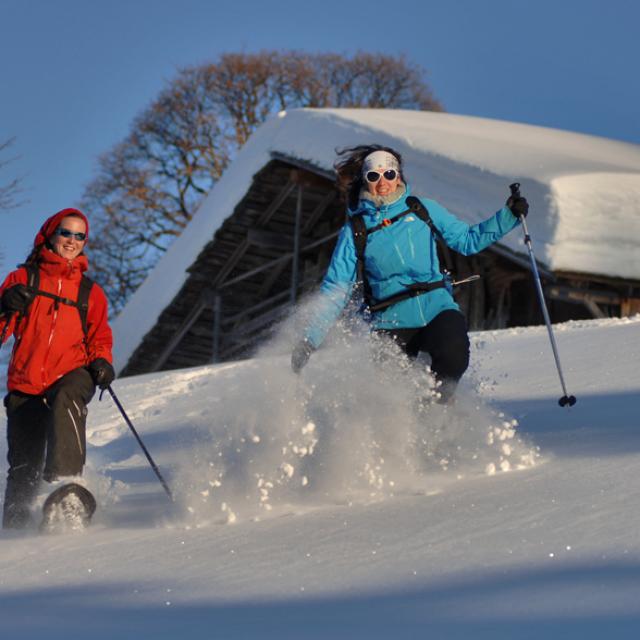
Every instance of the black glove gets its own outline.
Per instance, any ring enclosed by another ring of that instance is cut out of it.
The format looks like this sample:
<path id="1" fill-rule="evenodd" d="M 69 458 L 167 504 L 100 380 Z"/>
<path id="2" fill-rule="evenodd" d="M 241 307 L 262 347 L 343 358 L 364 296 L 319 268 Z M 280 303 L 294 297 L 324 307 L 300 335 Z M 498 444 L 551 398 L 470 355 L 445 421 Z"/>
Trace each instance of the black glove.
<path id="1" fill-rule="evenodd" d="M 507 200 L 506 205 L 511 211 L 514 216 L 519 219 L 521 215 L 522 216 L 526 217 L 528 213 L 529 209 L 529 205 L 527 201 L 524 197 L 518 196 L 512 196 Z"/>
<path id="2" fill-rule="evenodd" d="M 291 358 L 291 365 L 292 369 L 296 374 L 300 372 L 302 368 L 306 365 L 311 355 L 315 350 L 315 348 L 306 338 L 297 343 L 293 350 Z"/>
<path id="3" fill-rule="evenodd" d="M 14 313 L 24 314 L 27 310 L 35 295 L 32 289 L 23 284 L 18 284 L 4 290 L 0 303 L 0 309 L 2 313 L 10 315 Z"/>
<path id="4" fill-rule="evenodd" d="M 105 358 L 97 358 L 89 364 L 88 368 L 91 375 L 95 383 L 102 391 L 109 387 L 116 377 L 115 372 L 111 364 Z"/>

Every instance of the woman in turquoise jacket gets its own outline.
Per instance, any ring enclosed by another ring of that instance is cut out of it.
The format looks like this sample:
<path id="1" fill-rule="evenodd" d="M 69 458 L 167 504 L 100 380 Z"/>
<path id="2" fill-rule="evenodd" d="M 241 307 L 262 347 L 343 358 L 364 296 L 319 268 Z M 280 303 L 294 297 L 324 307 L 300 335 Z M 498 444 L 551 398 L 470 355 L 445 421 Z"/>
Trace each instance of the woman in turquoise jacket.
<path id="1" fill-rule="evenodd" d="M 393 149 L 376 145 L 366 145 L 343 150 L 336 165 L 338 185 L 348 204 L 348 220 L 340 234 L 327 272 L 320 289 L 321 294 L 314 316 L 292 354 L 292 368 L 297 373 L 307 362 L 312 352 L 319 347 L 348 302 L 356 282 L 362 280 L 372 329 L 389 335 L 410 358 L 422 351 L 429 352 L 432 361 L 431 368 L 438 382 L 441 401 L 449 401 L 469 362 L 469 344 L 466 322 L 443 277 L 437 255 L 436 234 L 452 249 L 464 255 L 477 253 L 501 238 L 519 224 L 519 216 L 528 214 L 528 202 L 522 197 L 510 197 L 505 206 L 481 223 L 470 225 L 458 219 L 434 200 L 413 197 L 403 175 L 401 155 Z"/>

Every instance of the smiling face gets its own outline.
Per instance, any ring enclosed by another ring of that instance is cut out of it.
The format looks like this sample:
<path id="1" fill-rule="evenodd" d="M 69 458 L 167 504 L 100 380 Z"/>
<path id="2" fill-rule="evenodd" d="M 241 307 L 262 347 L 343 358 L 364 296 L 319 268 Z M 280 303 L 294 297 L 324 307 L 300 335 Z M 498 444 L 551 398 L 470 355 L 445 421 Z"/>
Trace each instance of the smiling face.
<path id="1" fill-rule="evenodd" d="M 379 196 L 386 196 L 395 192 L 401 182 L 399 174 L 396 172 L 395 177 L 391 180 L 387 179 L 383 173 L 381 173 L 379 178 L 377 181 L 373 182 L 366 181 L 368 191 L 374 195 Z"/>
<path id="2" fill-rule="evenodd" d="M 362 176 L 367 189 L 373 196 L 387 196 L 395 192 L 402 181 L 400 174 L 400 164 L 398 159 L 390 152 L 383 150 L 378 150 L 371 153 L 364 158 L 362 168 Z"/>
<path id="3" fill-rule="evenodd" d="M 69 235 L 78 233 L 85 234 L 87 230 L 85 222 L 81 218 L 70 216 L 63 219 L 59 226 L 50 239 L 53 251 L 58 255 L 68 260 L 72 260 L 78 256 L 84 248 L 86 241 L 77 239 L 74 235 Z M 61 231 L 67 232 L 69 237 L 65 237 L 59 233 Z"/>

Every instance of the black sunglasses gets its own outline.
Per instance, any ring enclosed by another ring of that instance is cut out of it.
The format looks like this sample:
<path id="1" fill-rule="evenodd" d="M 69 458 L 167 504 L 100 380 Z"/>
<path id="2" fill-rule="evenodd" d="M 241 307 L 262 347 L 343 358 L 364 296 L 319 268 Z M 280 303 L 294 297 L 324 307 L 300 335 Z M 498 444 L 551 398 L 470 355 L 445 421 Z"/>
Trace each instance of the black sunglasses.
<path id="1" fill-rule="evenodd" d="M 87 236 L 86 237 L 86 233 L 80 232 L 73 232 L 68 229 L 60 227 L 53 233 L 64 238 L 73 238 L 79 241 L 85 241 Z"/>
<path id="2" fill-rule="evenodd" d="M 381 175 L 378 171 L 370 171 L 365 174 L 366 180 L 370 183 L 375 183 L 380 179 Z M 386 180 L 392 181 L 396 178 L 397 174 L 396 170 L 390 169 L 383 172 L 382 176 L 383 175 Z"/>

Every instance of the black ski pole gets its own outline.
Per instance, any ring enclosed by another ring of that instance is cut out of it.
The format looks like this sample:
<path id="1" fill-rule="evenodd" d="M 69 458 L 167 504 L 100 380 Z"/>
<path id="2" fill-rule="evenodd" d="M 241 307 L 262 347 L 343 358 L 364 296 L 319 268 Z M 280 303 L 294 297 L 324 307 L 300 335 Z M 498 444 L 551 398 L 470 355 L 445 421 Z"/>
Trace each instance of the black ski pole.
<path id="1" fill-rule="evenodd" d="M 125 421 L 132 432 L 143 451 L 148 461 L 163 487 L 169 498 L 173 501 L 173 496 L 171 491 L 146 447 L 145 446 L 135 428 L 113 390 L 110 385 L 107 388 L 112 398 L 122 415 Z"/>
<path id="2" fill-rule="evenodd" d="M 561 407 L 568 406 L 573 406 L 576 402 L 576 398 L 572 395 L 568 395 L 560 363 L 558 352 L 550 319 L 544 297 L 542 286 L 538 269 L 532 246 L 531 240 L 526 223 L 525 216 L 519 216 L 523 229 L 525 243 L 528 249 L 532 270 L 540 304 L 546 325 L 555 361 L 561 384 L 564 395 L 560 398 L 558 402 Z M 511 195 L 516 198 L 520 197 L 520 183 L 517 182 L 510 185 Z"/>
<path id="3" fill-rule="evenodd" d="M 12 318 L 12 314 L 7 314 L 6 316 L 2 316 L 5 321 L 5 325 L 4 326 L 1 334 L 0 335 L 0 350 L 4 344 L 5 339 L 8 331 L 9 326 L 11 323 Z"/>
<path id="4" fill-rule="evenodd" d="M 0 348 L 3 346 L 7 332 L 9 324 L 8 318 L 0 336 Z"/>

